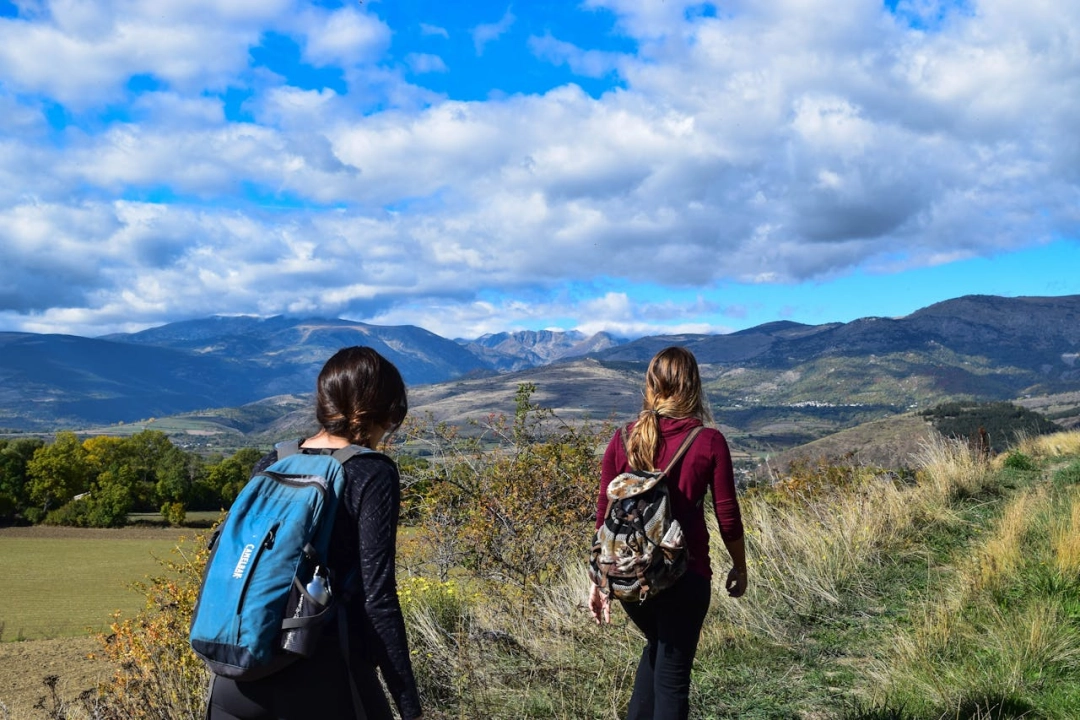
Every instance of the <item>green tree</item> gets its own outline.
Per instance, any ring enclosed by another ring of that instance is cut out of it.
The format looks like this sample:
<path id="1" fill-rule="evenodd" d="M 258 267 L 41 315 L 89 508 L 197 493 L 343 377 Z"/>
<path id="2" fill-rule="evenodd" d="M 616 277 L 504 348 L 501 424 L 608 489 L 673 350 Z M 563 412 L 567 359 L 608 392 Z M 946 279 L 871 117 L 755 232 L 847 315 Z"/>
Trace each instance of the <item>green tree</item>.
<path id="1" fill-rule="evenodd" d="M 166 445 L 160 447 L 156 460 L 154 472 L 156 479 L 153 497 L 162 515 L 170 524 L 177 525 L 182 524 L 189 503 L 194 496 L 197 484 L 204 472 L 203 465 L 197 456 L 186 452 L 167 441 Z"/>
<path id="2" fill-rule="evenodd" d="M 38 438 L 21 438 L 13 440 L 0 440 L 0 518 L 10 518 L 22 513 L 27 509 L 30 503 L 27 464 L 38 449 L 44 446 L 44 441 Z"/>
<path id="3" fill-rule="evenodd" d="M 156 511 L 160 505 L 156 492 L 158 480 L 158 468 L 160 459 L 174 447 L 165 434 L 155 430 L 144 430 L 131 436 L 125 440 L 126 451 L 129 455 L 130 468 L 135 472 L 135 509 L 141 511 Z"/>
<path id="4" fill-rule="evenodd" d="M 197 472 L 194 458 L 175 446 L 170 446 L 170 450 L 162 454 L 155 469 L 156 482 L 154 492 L 154 496 L 158 504 L 165 503 L 177 503 L 186 504 L 190 497 Z"/>
<path id="5" fill-rule="evenodd" d="M 932 423 L 936 430 L 946 437 L 962 439 L 984 445 L 987 452 L 1002 452 L 1009 449 L 1023 437 L 1053 433 L 1062 430 L 1059 426 L 1040 414 L 1026 408 L 1007 402 L 950 401 L 940 404 L 919 413 Z"/>
<path id="6" fill-rule="evenodd" d="M 74 433 L 67 431 L 58 433 L 53 443 L 43 446 L 36 451 L 27 465 L 27 471 L 30 481 L 30 500 L 40 507 L 41 512 L 47 512 L 51 509 L 60 507 L 71 501 L 75 496 L 88 490 L 90 475 L 90 468 L 86 461 L 86 451 Z"/>
<path id="7" fill-rule="evenodd" d="M 134 509 L 145 511 L 159 510 L 166 504 L 180 503 L 185 506 L 192 495 L 194 484 L 199 479 L 202 468 L 198 458 L 176 447 L 162 431 L 145 430 L 131 436 L 124 441 L 131 468 L 135 475 L 134 496 Z"/>
<path id="8" fill-rule="evenodd" d="M 231 505 L 236 496 L 250 478 L 251 472 L 256 462 L 263 456 L 263 452 L 255 448 L 243 448 L 231 456 L 209 466 L 205 475 L 204 485 L 207 489 L 206 495 L 212 502 L 217 503 L 216 507 L 225 508 Z"/>

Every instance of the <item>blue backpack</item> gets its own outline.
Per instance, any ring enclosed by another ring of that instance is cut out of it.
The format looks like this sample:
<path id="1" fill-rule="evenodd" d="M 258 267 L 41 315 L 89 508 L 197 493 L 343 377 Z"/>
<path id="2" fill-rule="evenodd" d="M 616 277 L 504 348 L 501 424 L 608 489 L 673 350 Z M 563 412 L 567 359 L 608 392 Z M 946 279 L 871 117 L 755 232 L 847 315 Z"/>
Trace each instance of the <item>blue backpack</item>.
<path id="1" fill-rule="evenodd" d="M 190 646 L 214 674 L 242 681 L 262 678 L 311 653 L 328 620 L 338 614 L 344 653 L 348 660 L 344 611 L 336 613 L 337 603 L 347 594 L 346 580 L 328 571 L 326 561 L 333 522 L 347 482 L 342 464 L 357 453 L 374 453 L 369 449 L 351 445 L 328 454 L 301 454 L 297 441 L 277 445 L 278 459 L 246 483 L 211 541 L 211 547 L 190 630 Z M 341 588 L 326 586 L 329 580 L 342 584 Z"/>

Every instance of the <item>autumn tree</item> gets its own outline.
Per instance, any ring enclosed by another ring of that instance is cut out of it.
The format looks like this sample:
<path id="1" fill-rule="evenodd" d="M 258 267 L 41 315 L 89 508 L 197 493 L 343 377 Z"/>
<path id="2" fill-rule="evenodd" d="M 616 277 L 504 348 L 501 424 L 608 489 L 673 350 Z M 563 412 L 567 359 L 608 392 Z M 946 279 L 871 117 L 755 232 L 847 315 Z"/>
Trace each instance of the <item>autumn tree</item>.
<path id="1" fill-rule="evenodd" d="M 39 517 L 50 510 L 65 505 L 77 495 L 87 491 L 90 477 L 90 468 L 86 461 L 86 451 L 74 433 L 65 431 L 57 433 L 53 443 L 38 448 L 27 464 L 30 501 L 38 506 Z"/>
<path id="2" fill-rule="evenodd" d="M 75 523 L 98 527 L 113 527 L 123 525 L 134 504 L 136 482 L 137 478 L 128 441 L 121 438 L 98 436 L 86 440 L 83 444 L 92 477 L 88 496 L 82 501 L 86 506 L 79 516 L 82 521 Z"/>
<path id="3" fill-rule="evenodd" d="M 420 513 L 419 534 L 432 534 L 432 546 L 441 545 L 455 554 L 443 561 L 456 563 L 511 601 L 528 601 L 563 564 L 568 553 L 580 552 L 584 558 L 599 477 L 599 462 L 596 451 L 601 434 L 586 425 L 576 427 L 560 422 L 551 411 L 533 403 L 534 384 L 521 384 L 517 392 L 514 418 L 494 416 L 474 426 L 480 436 L 462 437 L 446 426 L 413 428 L 414 442 L 425 439 L 436 447 L 437 457 L 419 470 L 424 476 L 410 479 L 426 487 Z"/>

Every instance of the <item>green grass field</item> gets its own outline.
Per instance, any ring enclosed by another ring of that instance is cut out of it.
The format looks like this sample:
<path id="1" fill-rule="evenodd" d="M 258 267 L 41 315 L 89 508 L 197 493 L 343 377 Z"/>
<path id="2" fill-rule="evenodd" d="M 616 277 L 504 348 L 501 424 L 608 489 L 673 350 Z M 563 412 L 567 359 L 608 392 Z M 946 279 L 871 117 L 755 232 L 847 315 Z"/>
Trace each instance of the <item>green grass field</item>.
<path id="1" fill-rule="evenodd" d="M 167 557 L 181 535 L 192 535 L 195 531 L 156 529 L 84 530 L 65 528 L 35 527 L 0 529 L 0 577 L 5 579 L 5 594 L 0 606 L 0 625 L 3 641 L 79 636 L 108 629 L 113 611 L 121 610 L 128 616 L 140 609 L 146 599 L 131 589 L 131 584 L 163 571 L 156 558 Z"/>

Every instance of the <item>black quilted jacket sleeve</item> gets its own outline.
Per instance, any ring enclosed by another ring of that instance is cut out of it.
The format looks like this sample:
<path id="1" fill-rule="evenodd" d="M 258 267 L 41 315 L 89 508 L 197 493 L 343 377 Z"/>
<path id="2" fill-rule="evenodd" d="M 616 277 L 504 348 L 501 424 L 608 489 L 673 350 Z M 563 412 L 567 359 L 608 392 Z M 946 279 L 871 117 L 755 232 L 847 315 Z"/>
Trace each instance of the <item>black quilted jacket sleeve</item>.
<path id="1" fill-rule="evenodd" d="M 372 663 L 380 668 L 390 694 L 402 718 L 409 720 L 421 716 L 421 707 L 410 658 L 404 622 L 397 594 L 395 564 L 396 536 L 400 504 L 400 484 L 396 465 L 386 456 L 361 454 L 348 460 L 344 466 L 348 481 L 333 529 L 329 560 L 331 567 L 342 573 L 359 565 L 359 577 L 348 612 L 352 648 L 361 648 Z M 272 452 L 256 465 L 256 471 L 263 469 L 276 460 L 276 452 Z"/>

